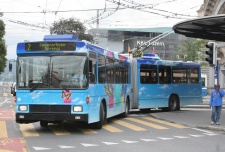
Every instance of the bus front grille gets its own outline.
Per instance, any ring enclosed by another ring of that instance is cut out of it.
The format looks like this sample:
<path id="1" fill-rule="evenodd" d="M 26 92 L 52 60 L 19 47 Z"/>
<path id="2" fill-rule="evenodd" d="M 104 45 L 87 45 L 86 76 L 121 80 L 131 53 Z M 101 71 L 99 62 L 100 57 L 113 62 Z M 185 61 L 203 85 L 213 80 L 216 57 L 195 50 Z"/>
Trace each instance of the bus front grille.
<path id="1" fill-rule="evenodd" d="M 71 113 L 71 106 L 69 105 L 30 105 L 30 113 Z"/>

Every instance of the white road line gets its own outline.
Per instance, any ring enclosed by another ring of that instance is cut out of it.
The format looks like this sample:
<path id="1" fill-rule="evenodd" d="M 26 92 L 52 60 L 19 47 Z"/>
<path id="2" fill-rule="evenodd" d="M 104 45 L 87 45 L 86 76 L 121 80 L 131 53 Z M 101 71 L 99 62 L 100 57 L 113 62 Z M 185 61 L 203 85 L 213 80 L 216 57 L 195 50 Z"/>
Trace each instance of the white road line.
<path id="1" fill-rule="evenodd" d="M 156 137 L 162 140 L 171 140 L 175 138 L 171 138 L 161 137 Z"/>
<path id="2" fill-rule="evenodd" d="M 8 100 L 9 99 L 4 99 L 6 100 L 1 103 L 0 104 L 1 105 L 7 102 Z"/>
<path id="3" fill-rule="evenodd" d="M 192 128 L 192 129 L 200 131 L 205 133 L 212 134 L 214 133 L 206 130 L 196 128 Z"/>
<path id="4" fill-rule="evenodd" d="M 122 140 L 123 142 L 128 143 L 138 143 L 140 141 L 134 141 Z"/>
<path id="5" fill-rule="evenodd" d="M 139 139 L 147 142 L 154 141 L 158 141 L 154 139 Z"/>
<path id="6" fill-rule="evenodd" d="M 83 143 L 79 143 L 85 147 L 90 147 L 97 146 L 99 145 L 93 144 Z"/>
<path id="7" fill-rule="evenodd" d="M 108 142 L 101 142 L 107 145 L 115 145 L 120 143 Z"/>
<path id="8" fill-rule="evenodd" d="M 49 150 L 53 148 L 40 147 L 32 147 L 36 150 L 38 151 L 45 150 Z"/>
<path id="9" fill-rule="evenodd" d="M 191 137 L 183 136 L 173 136 L 180 139 L 189 138 Z"/>
<path id="10" fill-rule="evenodd" d="M 218 135 L 219 134 L 211 133 L 204 133 L 205 135 L 212 136 Z"/>
<path id="11" fill-rule="evenodd" d="M 58 145 L 60 148 L 64 149 L 68 149 L 77 148 L 74 146 L 68 146 L 62 145 Z"/>
<path id="12" fill-rule="evenodd" d="M 197 135 L 189 134 L 190 136 L 195 137 L 203 137 L 205 135 Z"/>

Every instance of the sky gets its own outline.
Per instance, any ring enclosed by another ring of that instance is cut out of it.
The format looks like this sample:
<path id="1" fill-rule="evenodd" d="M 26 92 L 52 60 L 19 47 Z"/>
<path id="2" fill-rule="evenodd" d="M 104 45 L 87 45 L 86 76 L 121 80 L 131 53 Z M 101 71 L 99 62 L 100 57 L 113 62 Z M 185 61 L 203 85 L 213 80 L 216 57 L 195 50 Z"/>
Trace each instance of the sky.
<path id="1" fill-rule="evenodd" d="M 5 24 L 6 35 L 4 37 L 7 47 L 7 59 L 16 59 L 16 49 L 17 43 L 25 41 L 36 41 L 43 40 L 44 35 L 50 35 L 50 26 L 55 22 L 62 18 L 67 19 L 72 17 L 79 20 L 84 23 L 85 27 L 88 29 L 97 28 L 96 22 L 97 10 L 99 10 L 99 28 L 140 28 L 163 27 L 170 27 L 184 20 L 193 19 L 197 17 L 197 9 L 198 11 L 205 0 L 132 0 L 34 0 L 1 0 L 0 5 L 0 11 L 4 14 L 0 18 Z"/>

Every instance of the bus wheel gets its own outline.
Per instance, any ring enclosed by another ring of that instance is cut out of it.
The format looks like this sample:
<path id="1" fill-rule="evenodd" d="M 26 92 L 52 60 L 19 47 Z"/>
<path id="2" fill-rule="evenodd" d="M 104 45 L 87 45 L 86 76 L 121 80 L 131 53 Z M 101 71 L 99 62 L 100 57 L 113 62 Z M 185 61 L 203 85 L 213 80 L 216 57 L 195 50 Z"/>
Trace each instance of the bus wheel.
<path id="1" fill-rule="evenodd" d="M 129 102 L 127 98 L 126 101 L 125 105 L 126 103 L 125 107 L 125 111 L 126 112 L 122 113 L 122 117 L 125 118 L 129 115 Z"/>
<path id="2" fill-rule="evenodd" d="M 172 95 L 169 100 L 169 111 L 175 111 L 179 109 L 179 102 L 177 97 L 178 96 Z"/>
<path id="3" fill-rule="evenodd" d="M 44 128 L 46 128 L 48 126 L 48 122 L 46 121 L 40 121 L 40 126 Z"/>
<path id="4" fill-rule="evenodd" d="M 100 120 L 99 121 L 92 124 L 91 125 L 92 128 L 97 129 L 101 129 L 103 125 L 106 121 L 106 113 L 105 109 L 103 105 L 103 104 L 102 102 L 100 106 L 100 110 L 99 114 Z"/>

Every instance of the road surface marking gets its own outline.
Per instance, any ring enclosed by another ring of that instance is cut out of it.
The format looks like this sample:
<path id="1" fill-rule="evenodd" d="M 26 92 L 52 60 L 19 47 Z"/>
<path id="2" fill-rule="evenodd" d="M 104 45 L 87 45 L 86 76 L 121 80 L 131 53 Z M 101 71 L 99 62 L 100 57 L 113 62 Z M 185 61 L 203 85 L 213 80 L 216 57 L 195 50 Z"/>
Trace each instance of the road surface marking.
<path id="1" fill-rule="evenodd" d="M 136 131 L 145 131 L 146 129 L 140 127 L 126 122 L 124 122 L 120 120 L 112 119 L 114 120 L 110 120 L 113 122 L 128 128 L 133 130 Z"/>
<path id="2" fill-rule="evenodd" d="M 61 135 L 65 135 L 72 134 L 68 132 L 61 127 L 63 126 L 57 125 L 49 125 L 49 127 L 55 134 L 60 136 Z"/>
<path id="3" fill-rule="evenodd" d="M 171 140 L 175 138 L 173 138 L 161 137 L 156 137 L 162 140 Z"/>
<path id="4" fill-rule="evenodd" d="M 201 129 L 195 128 L 191 128 L 195 130 L 196 130 L 210 134 L 213 134 L 213 132 L 208 131 Z"/>
<path id="5" fill-rule="evenodd" d="M 112 132 L 123 132 L 123 131 L 117 128 L 107 124 L 103 126 L 104 129 L 109 131 Z"/>
<path id="6" fill-rule="evenodd" d="M 79 128 L 77 128 L 85 134 L 96 134 L 97 132 L 91 129 Z"/>
<path id="7" fill-rule="evenodd" d="M 125 118 L 125 119 L 135 122 L 139 123 L 143 125 L 144 125 L 157 129 L 168 129 L 168 128 L 154 124 L 144 121 L 133 118 Z"/>
<path id="8" fill-rule="evenodd" d="M 205 135 L 197 135 L 189 134 L 190 136 L 195 137 L 203 137 Z"/>
<path id="9" fill-rule="evenodd" d="M 24 137 L 28 137 L 39 136 L 39 135 L 36 131 L 33 125 L 31 124 L 19 124 L 20 128 L 20 130 L 22 133 Z"/>
<path id="10" fill-rule="evenodd" d="M 177 128 L 183 129 L 184 128 L 189 128 L 187 127 L 182 125 L 176 124 L 170 122 L 164 121 L 158 119 L 147 117 L 143 117 L 144 119 L 152 121 L 163 124 Z"/>
<path id="11" fill-rule="evenodd" d="M 101 142 L 107 145 L 115 145 L 120 143 L 108 142 Z"/>
<path id="12" fill-rule="evenodd" d="M 8 138 L 7 130 L 6 123 L 5 121 L 0 121 L 0 138 Z"/>

